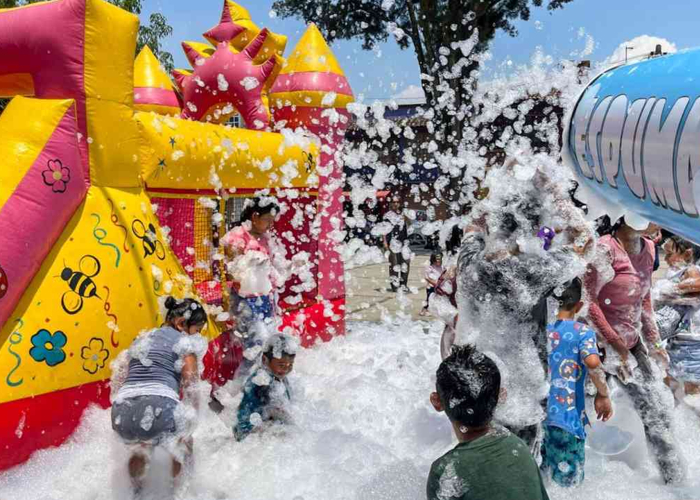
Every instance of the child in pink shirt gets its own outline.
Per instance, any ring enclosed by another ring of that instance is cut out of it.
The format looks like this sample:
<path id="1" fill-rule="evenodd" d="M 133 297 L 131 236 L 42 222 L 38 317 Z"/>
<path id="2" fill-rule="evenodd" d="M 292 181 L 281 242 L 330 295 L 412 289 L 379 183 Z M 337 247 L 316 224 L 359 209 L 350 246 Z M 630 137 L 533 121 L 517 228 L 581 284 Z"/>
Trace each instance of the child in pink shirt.
<path id="1" fill-rule="evenodd" d="M 436 252 L 431 255 L 429 264 L 426 268 L 425 272 L 426 290 L 427 296 L 423 308 L 420 313 L 420 316 L 426 316 L 428 313 L 428 309 L 430 297 L 435 290 L 438 281 L 443 274 L 442 261 L 442 254 Z"/>
<path id="2" fill-rule="evenodd" d="M 222 239 L 228 260 L 227 267 L 233 279 L 230 311 L 236 322 L 236 331 L 243 338 L 244 358 L 241 368 L 241 373 L 247 373 L 257 359 L 258 349 L 263 343 L 263 329 L 273 321 L 276 307 L 274 298 L 276 289 L 284 284 L 288 275 L 284 248 L 279 245 L 270 233 L 279 210 L 277 205 L 270 200 L 254 198 L 245 208 L 241 216 L 241 225 L 230 230 Z"/>

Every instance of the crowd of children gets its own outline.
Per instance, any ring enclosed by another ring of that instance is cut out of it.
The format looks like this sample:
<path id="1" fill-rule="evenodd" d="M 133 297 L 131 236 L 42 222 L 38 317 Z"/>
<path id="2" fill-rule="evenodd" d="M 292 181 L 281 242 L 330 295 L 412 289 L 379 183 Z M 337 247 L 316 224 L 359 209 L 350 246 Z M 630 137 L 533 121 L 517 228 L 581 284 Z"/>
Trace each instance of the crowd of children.
<path id="1" fill-rule="evenodd" d="M 586 411 L 586 380 L 596 388 L 592 406 L 598 419 L 607 422 L 613 414 L 608 374 L 603 369 L 604 347 L 619 351 L 622 360 L 614 373 L 637 404 L 642 421 L 654 417 L 656 426 L 663 424 L 665 434 L 647 428 L 647 437 L 656 451 L 663 478 L 669 483 L 681 480 L 673 444 L 668 438 L 668 418 L 661 408 L 649 408 L 653 372 L 649 366 L 638 368 L 644 373 L 635 375 L 626 354 L 648 363 L 646 347 L 639 336 L 640 325 L 615 322 L 615 303 L 603 297 L 614 297 L 615 276 L 603 285 L 590 285 L 596 271 L 588 269 L 585 286 L 580 277 L 573 277 L 548 292 L 559 303 L 555 322 L 546 325 L 546 359 L 536 350 L 531 350 L 536 364 L 546 366 L 549 391 L 543 417 L 520 438 L 522 428 L 509 431 L 507 422 L 495 422 L 496 405 L 505 405 L 510 396 L 502 383 L 502 374 L 495 360 L 473 344 L 454 345 L 454 330 L 449 345 L 443 345 L 443 360 L 436 373 L 436 389 L 429 397 L 434 408 L 448 416 L 459 444 L 435 462 L 429 472 L 427 499 L 548 499 L 546 484 L 552 482 L 563 487 L 579 485 L 584 478 L 586 428 L 590 423 Z M 272 332 L 275 311 L 274 288 L 284 282 L 284 269 L 274 255 L 274 240 L 269 233 L 277 210 L 275 204 L 255 202 L 244 215 L 244 224 L 223 237 L 231 263 L 234 328 L 209 344 L 208 352 L 191 339 L 205 327 L 208 319 L 203 307 L 193 299 L 165 299 L 165 322 L 160 328 L 141 334 L 125 354 L 124 369 L 116 372 L 112 390 L 112 425 L 119 438 L 131 448 L 128 469 L 137 496 L 141 491 L 153 448 L 163 445 L 173 456 L 172 476 L 176 479 L 192 455 L 192 407 L 197 408 L 197 397 L 192 389 L 199 378 L 199 363 L 208 356 L 209 372 L 203 372 L 216 390 L 235 377 L 241 382 L 232 436 L 239 441 L 270 428 L 291 423 L 289 404 L 294 395 L 287 378 L 293 369 L 298 347 L 295 336 Z M 700 248 L 673 236 L 662 246 L 669 269 L 668 276 L 655 286 L 654 296 L 659 324 L 648 324 L 651 270 L 654 259 L 654 245 L 641 237 L 636 253 L 633 247 L 637 233 L 626 235 L 623 221 L 619 231 L 602 243 L 620 254 L 610 260 L 619 275 L 625 264 L 640 288 L 626 292 L 624 301 L 637 300 L 640 311 L 638 322 L 643 323 L 655 353 L 663 363 L 661 339 L 669 343 L 670 364 L 668 385 L 690 396 L 700 393 L 700 340 L 692 327 L 700 317 L 700 268 L 696 266 Z M 472 270 L 471 278 L 484 280 L 498 258 L 482 258 L 478 268 L 468 268 L 483 248 L 482 236 L 467 233 L 458 264 L 443 270 L 441 254 L 432 254 L 425 276 L 428 288 L 425 311 L 433 293 L 445 295 L 456 307 L 457 274 Z M 540 465 L 536 462 L 532 438 L 540 428 L 543 435 L 539 445 Z M 224 408 L 213 389 L 209 407 L 218 413 Z M 584 307 L 585 292 L 590 303 L 585 323 L 577 321 Z M 535 223 L 548 253 L 553 237 L 542 238 Z M 246 268 L 255 269 L 256 278 L 246 275 Z M 470 254 L 470 242 L 482 245 Z M 630 335 L 622 337 L 625 327 L 630 326 Z M 504 232 L 503 220 L 496 229 Z"/>

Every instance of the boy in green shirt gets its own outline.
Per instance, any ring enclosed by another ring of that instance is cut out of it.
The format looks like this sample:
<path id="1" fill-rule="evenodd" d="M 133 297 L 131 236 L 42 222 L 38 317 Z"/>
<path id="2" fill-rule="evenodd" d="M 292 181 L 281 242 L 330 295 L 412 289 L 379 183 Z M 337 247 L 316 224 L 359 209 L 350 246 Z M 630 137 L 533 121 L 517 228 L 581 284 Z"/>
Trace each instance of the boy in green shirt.
<path id="1" fill-rule="evenodd" d="M 452 425 L 459 444 L 432 464 L 426 490 L 428 500 L 549 500 L 541 478 L 538 466 L 523 441 L 505 429 L 491 423 L 499 397 L 501 380 L 500 372 L 493 361 L 473 347 L 474 346 L 454 346 L 450 356 L 443 361 L 437 371 L 436 391 L 430 395 L 431 403 L 437 411 L 446 413 Z"/>

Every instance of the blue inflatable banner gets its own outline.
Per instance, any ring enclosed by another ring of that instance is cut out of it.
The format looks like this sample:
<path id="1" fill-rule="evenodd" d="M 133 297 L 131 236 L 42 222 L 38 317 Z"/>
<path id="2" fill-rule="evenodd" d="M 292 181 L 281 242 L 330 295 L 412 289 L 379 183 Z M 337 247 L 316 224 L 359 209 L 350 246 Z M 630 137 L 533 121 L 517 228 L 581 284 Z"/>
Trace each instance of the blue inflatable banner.
<path id="1" fill-rule="evenodd" d="M 590 83 L 575 105 L 564 139 L 564 152 L 580 181 L 606 200 L 614 202 L 639 215 L 695 242 L 700 244 L 700 223 L 696 198 L 700 196 L 695 181 L 700 161 L 700 50 L 695 50 L 656 58 L 613 68 L 601 74 Z"/>

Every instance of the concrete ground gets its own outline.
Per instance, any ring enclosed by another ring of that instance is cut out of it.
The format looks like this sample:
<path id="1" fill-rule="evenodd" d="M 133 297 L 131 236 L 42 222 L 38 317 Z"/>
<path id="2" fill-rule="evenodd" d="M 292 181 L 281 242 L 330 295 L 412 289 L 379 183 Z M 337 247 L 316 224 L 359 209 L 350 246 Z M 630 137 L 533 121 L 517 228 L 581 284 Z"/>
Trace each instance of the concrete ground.
<path id="1" fill-rule="evenodd" d="M 425 267 L 430 255 L 425 254 L 414 256 L 410 266 L 408 285 L 412 292 L 407 293 L 395 293 L 387 290 L 389 286 L 389 265 L 388 261 L 378 264 L 373 264 L 357 267 L 346 272 L 346 312 L 348 320 L 356 320 L 376 322 L 380 322 L 388 316 L 409 317 L 417 320 L 430 318 L 418 316 L 426 297 L 426 284 L 424 278 Z"/>
<path id="2" fill-rule="evenodd" d="M 374 264 L 357 267 L 346 272 L 346 311 L 348 320 L 382 322 L 392 317 L 409 318 L 416 320 L 433 320 L 432 316 L 421 317 L 419 314 L 426 298 L 426 284 L 424 278 L 425 267 L 429 259 L 429 254 L 424 250 L 412 248 L 416 254 L 411 263 L 408 283 L 411 293 L 400 293 L 388 292 L 389 284 L 389 263 Z M 654 275 L 654 281 L 666 275 L 667 268 L 662 255 L 660 268 Z"/>

